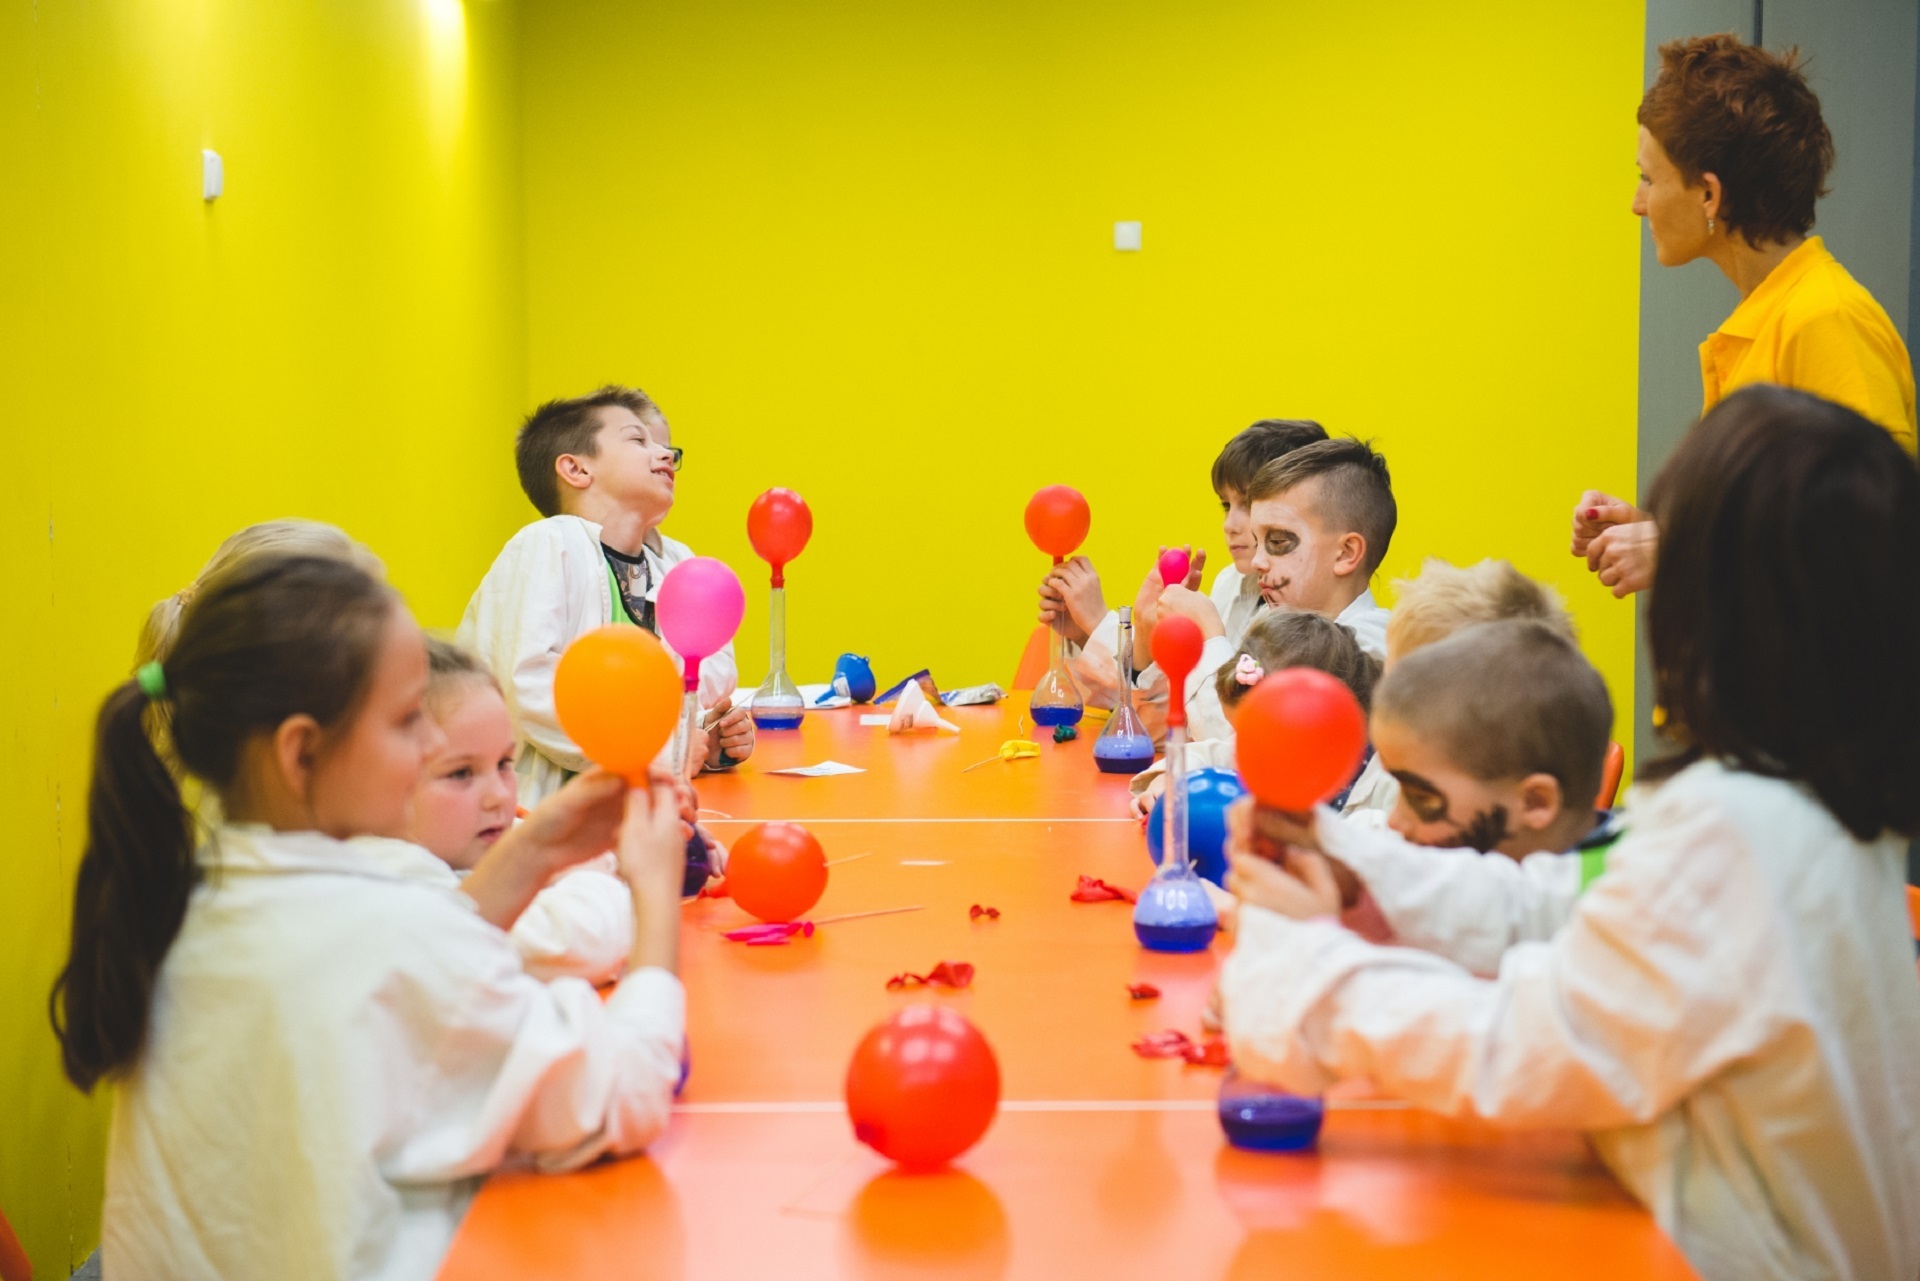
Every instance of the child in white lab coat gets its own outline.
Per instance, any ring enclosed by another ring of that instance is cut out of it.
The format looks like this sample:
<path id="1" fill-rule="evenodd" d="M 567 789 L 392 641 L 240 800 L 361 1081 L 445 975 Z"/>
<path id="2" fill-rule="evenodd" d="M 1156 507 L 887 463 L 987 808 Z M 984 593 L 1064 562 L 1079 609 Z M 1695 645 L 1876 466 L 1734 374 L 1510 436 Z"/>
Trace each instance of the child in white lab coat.
<path id="1" fill-rule="evenodd" d="M 471 599 L 457 633 L 458 642 L 481 658 L 506 694 L 521 746 L 517 764 L 520 801 L 531 806 L 589 764 L 560 726 L 553 702 L 553 676 L 560 656 L 576 637 L 612 622 L 633 623 L 658 632 L 653 610 L 661 579 L 670 568 L 694 555 L 690 548 L 658 531 L 673 506 L 682 451 L 672 445 L 666 418 L 652 401 L 636 389 L 609 386 L 586 396 L 545 402 L 529 416 L 516 437 L 516 463 L 522 488 L 544 519 L 523 528 L 508 541 Z M 700 683 L 704 733 L 689 756 L 689 768 L 725 769 L 753 751 L 754 726 L 746 709 L 730 706 L 738 678 L 732 643 L 701 663 Z"/>
<path id="2" fill-rule="evenodd" d="M 1916 984 L 1902 888 L 1905 843 L 1920 827 L 1920 558 L 1920 473 L 1886 433 L 1847 409 L 1783 388 L 1753 387 L 1726 398 L 1684 439 L 1652 489 L 1662 539 L 1648 622 L 1658 696 L 1680 751 L 1643 771 L 1628 830 L 1550 938 L 1508 946 L 1490 980 L 1426 951 L 1372 946 L 1332 923 L 1342 895 L 1320 855 L 1337 820 L 1234 814 L 1231 882 L 1242 901 L 1239 941 L 1222 974 L 1226 1027 L 1241 1072 L 1304 1093 L 1357 1074 L 1424 1108 L 1522 1125 L 1578 1127 L 1707 1279 L 1920 1276 L 1920 984 Z M 1256 857 L 1249 839 L 1254 820 L 1292 844 L 1285 869 Z"/>
<path id="3" fill-rule="evenodd" d="M 440 735 L 423 705 L 428 663 L 421 633 L 390 588 L 338 559 L 256 556 L 201 584 L 164 662 L 150 662 L 108 697 L 99 717 L 87 843 L 76 883 L 71 950 L 53 996 L 66 1073 L 78 1088 L 115 1083 L 102 1246 L 115 1274 L 155 1278 L 430 1278 L 481 1175 L 509 1159 L 565 1167 L 643 1148 L 664 1125 L 680 1069 L 685 1001 L 676 971 L 682 844 L 671 779 L 639 792 L 598 771 L 580 778 L 493 845 L 459 891 L 429 882 L 402 865 L 434 856 L 402 840 L 423 762 Z M 605 1004 L 584 981 L 532 979 L 496 919 L 513 919 L 557 870 L 616 846 L 635 922 L 629 972 Z M 149 735 L 150 720 L 182 769 L 218 795 L 223 822 L 196 850 L 178 786 Z"/>
<path id="4" fill-rule="evenodd" d="M 409 859 L 409 865 L 434 874 L 438 882 L 456 887 L 514 825 L 516 808 L 515 735 L 505 702 L 492 678 L 471 655 L 445 640 L 428 638 L 429 676 L 425 706 L 442 733 L 440 744 L 425 762 L 406 836 L 441 861 L 437 869 Z M 529 973 L 544 979 L 569 974 L 597 984 L 615 978 L 626 964 L 632 941 L 633 923 L 630 893 L 619 877 L 616 857 L 610 852 L 563 870 L 507 928 Z"/>
<path id="5" fill-rule="evenodd" d="M 1210 480 L 1224 514 L 1223 531 L 1232 563 L 1216 573 L 1209 595 L 1222 625 L 1222 640 L 1208 647 L 1186 685 L 1190 732 L 1199 739 L 1225 737 L 1229 732 L 1210 679 L 1264 605 L 1251 564 L 1255 548 L 1248 520 L 1247 489 L 1261 467 L 1302 446 L 1328 439 L 1323 426 L 1308 420 L 1267 419 L 1256 422 L 1230 439 L 1213 462 Z M 1113 706 L 1117 678 L 1118 612 L 1108 610 L 1098 573 L 1089 558 L 1080 554 L 1048 572 L 1041 582 L 1039 622 L 1059 630 L 1068 642 L 1074 678 L 1089 687 L 1094 705 Z M 1133 605 L 1135 667 L 1148 714 L 1154 697 L 1165 703 L 1165 679 L 1146 658 L 1163 584 L 1156 565 L 1146 574 Z M 1206 555 L 1195 551 L 1184 588 L 1197 589 L 1203 577 Z"/>
<path id="6" fill-rule="evenodd" d="M 1377 689 L 1369 727 L 1378 761 L 1400 786 L 1385 826 L 1341 821 L 1318 829 L 1323 850 L 1349 910 L 1366 890 L 1394 941 L 1445 956 L 1475 974 L 1494 975 L 1507 948 L 1518 941 L 1549 938 L 1566 921 L 1579 894 L 1604 870 L 1607 851 L 1621 834 L 1615 816 L 1595 811 L 1614 714 L 1603 679 L 1570 639 L 1545 622 L 1516 619 L 1472 625 L 1399 661 Z"/>

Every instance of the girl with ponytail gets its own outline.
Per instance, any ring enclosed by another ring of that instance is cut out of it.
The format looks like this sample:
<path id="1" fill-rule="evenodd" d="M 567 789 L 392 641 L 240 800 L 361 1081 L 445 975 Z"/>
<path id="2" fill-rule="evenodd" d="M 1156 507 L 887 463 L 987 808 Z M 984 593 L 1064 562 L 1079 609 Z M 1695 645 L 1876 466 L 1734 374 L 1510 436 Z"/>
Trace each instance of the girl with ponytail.
<path id="1" fill-rule="evenodd" d="M 402 840 L 422 762 L 439 734 L 421 706 L 428 675 L 424 638 L 392 590 L 353 563 L 317 557 L 257 556 L 203 582 L 181 616 L 170 649 L 109 695 L 99 716 L 86 848 L 76 885 L 70 956 L 51 997 L 67 1076 L 84 1091 L 107 1079 L 116 1086 L 102 1252 L 117 1274 L 146 1277 L 431 1277 L 479 1176 L 512 1155 L 562 1167 L 641 1149 L 662 1127 L 680 1069 L 684 997 L 675 972 L 683 842 L 670 779 L 633 792 L 607 774 L 584 774 L 496 843 L 458 891 L 409 865 L 434 856 Z M 612 846 L 632 893 L 635 930 L 628 975 L 605 1004 L 584 981 L 532 979 L 495 920 L 511 921 L 555 871 Z M 169 760 L 217 797 L 223 821 L 199 843 Z"/>

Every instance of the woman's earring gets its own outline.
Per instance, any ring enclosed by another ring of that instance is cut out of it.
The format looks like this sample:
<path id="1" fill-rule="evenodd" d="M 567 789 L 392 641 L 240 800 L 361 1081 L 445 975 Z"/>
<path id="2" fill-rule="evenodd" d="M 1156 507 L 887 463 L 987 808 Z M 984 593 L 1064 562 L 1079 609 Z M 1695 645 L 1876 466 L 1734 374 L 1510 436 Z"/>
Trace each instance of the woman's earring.
<path id="1" fill-rule="evenodd" d="M 1712 216 L 1709 216 L 1707 223 L 1707 230 L 1709 235 L 1713 234 L 1715 227 L 1715 222 Z"/>

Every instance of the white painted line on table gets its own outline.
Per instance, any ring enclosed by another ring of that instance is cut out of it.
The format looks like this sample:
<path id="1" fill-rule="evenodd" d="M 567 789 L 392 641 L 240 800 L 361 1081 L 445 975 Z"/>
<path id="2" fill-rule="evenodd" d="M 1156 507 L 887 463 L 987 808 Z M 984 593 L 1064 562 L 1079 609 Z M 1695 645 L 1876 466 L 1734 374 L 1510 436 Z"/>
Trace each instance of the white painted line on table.
<path id="1" fill-rule="evenodd" d="M 1000 1111 L 1027 1113 L 1164 1113 L 1211 1112 L 1218 1110 L 1215 1100 L 1171 1099 L 1167 1100 L 1003 1100 L 999 1105 Z M 846 1107 L 842 1101 L 736 1101 L 679 1103 L 674 1107 L 677 1112 L 696 1115 L 795 1115 L 844 1113 Z M 1404 1110 L 1410 1105 L 1398 1100 L 1355 1099 L 1326 1101 L 1328 1110 Z"/>

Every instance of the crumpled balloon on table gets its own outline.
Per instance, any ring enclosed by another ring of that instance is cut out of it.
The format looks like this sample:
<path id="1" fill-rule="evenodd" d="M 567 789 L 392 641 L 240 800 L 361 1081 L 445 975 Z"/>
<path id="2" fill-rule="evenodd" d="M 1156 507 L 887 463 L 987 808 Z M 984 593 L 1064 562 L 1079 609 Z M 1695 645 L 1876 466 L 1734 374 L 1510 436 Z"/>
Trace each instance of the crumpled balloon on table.
<path id="1" fill-rule="evenodd" d="M 1196 1042 L 1185 1033 L 1177 1029 L 1168 1029 L 1145 1036 L 1131 1045 L 1132 1050 L 1143 1058 L 1179 1058 L 1193 1066 L 1224 1067 L 1229 1065 L 1228 1049 L 1225 1040 L 1218 1036 L 1210 1035 L 1204 1041 Z"/>
<path id="2" fill-rule="evenodd" d="M 1082 874 L 1078 878 L 1076 887 L 1070 896 L 1072 901 L 1086 903 L 1113 901 L 1136 902 L 1138 894 L 1123 887 L 1113 885 L 1103 880 Z"/>
<path id="3" fill-rule="evenodd" d="M 904 972 L 888 979 L 886 985 L 888 991 L 899 990 L 914 986 L 944 986 L 957 990 L 967 988 L 973 980 L 975 968 L 970 962 L 940 961 L 925 975 Z"/>

